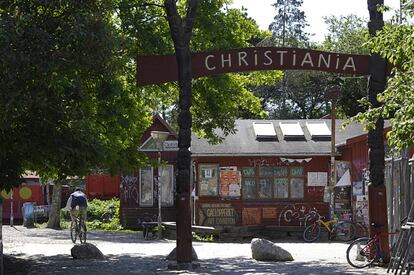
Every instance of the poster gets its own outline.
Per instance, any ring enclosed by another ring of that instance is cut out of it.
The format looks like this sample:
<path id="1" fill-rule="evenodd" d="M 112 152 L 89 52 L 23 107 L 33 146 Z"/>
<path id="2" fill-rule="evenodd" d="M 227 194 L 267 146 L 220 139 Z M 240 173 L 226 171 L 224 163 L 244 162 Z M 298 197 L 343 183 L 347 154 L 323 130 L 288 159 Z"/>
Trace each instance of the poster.
<path id="1" fill-rule="evenodd" d="M 210 164 L 201 164 L 199 170 L 200 168 L 200 176 L 199 195 L 202 196 L 217 196 L 218 192 L 218 165 Z"/>
<path id="2" fill-rule="evenodd" d="M 368 196 L 366 195 L 361 195 L 356 197 L 355 211 L 356 221 L 364 224 L 367 225 L 369 224 L 368 209 Z"/>
<path id="3" fill-rule="evenodd" d="M 351 163 L 346 161 L 337 161 L 335 162 L 336 168 L 336 186 L 351 186 Z"/>
<path id="4" fill-rule="evenodd" d="M 308 172 L 308 177 L 307 175 L 308 181 L 308 186 L 327 186 L 328 177 L 328 173 L 326 172 Z"/>
<path id="5" fill-rule="evenodd" d="M 220 197 L 227 198 L 237 198 L 241 196 L 241 172 L 237 171 L 237 167 L 221 167 L 220 170 Z"/>
<path id="6" fill-rule="evenodd" d="M 363 186 L 363 182 L 361 181 L 354 181 L 352 185 L 353 189 L 353 192 L 352 192 L 354 196 L 359 196 L 364 194 Z"/>

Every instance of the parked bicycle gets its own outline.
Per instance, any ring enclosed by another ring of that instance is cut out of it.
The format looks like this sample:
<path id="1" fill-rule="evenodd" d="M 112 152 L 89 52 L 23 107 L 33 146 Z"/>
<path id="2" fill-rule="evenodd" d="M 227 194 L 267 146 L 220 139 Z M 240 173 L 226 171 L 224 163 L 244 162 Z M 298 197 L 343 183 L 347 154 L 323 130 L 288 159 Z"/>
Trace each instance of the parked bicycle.
<path id="1" fill-rule="evenodd" d="M 336 218 L 332 220 L 324 220 L 326 218 L 317 213 L 318 216 L 316 221 L 306 227 L 303 233 L 303 237 L 304 241 L 309 242 L 313 242 L 319 239 L 323 227 L 329 234 L 329 239 L 337 238 L 342 241 L 347 241 L 351 240 L 355 237 L 356 229 L 355 225 L 349 221 L 338 221 Z"/>
<path id="2" fill-rule="evenodd" d="M 347 250 L 346 255 L 347 260 L 350 265 L 356 268 L 363 268 L 371 265 L 375 262 L 383 263 L 384 261 L 385 253 L 381 245 L 382 239 L 388 235 L 380 230 L 371 238 L 365 237 L 357 239 L 350 244 Z M 377 225 L 373 224 L 373 228 L 374 227 L 379 229 L 384 227 L 384 225 Z M 400 232 L 391 232 L 387 234 L 392 235 L 397 234 Z M 402 223 L 408 218 L 405 218 L 400 222 Z M 391 246 L 389 250 L 392 250 Z"/>
<path id="3" fill-rule="evenodd" d="M 70 230 L 71 239 L 73 243 L 76 243 L 77 238 L 79 237 L 80 244 L 81 243 L 85 243 L 86 241 L 87 230 L 85 222 L 82 217 L 82 215 L 79 215 L 79 212 L 78 213 L 78 215 L 75 216 L 71 223 Z"/>

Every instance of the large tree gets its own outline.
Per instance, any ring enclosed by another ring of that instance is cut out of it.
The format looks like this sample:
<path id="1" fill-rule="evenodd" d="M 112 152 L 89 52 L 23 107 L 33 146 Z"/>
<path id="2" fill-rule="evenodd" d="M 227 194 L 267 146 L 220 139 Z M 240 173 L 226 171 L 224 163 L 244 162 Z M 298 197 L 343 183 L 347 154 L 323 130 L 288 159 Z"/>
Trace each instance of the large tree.
<path id="1" fill-rule="evenodd" d="M 198 134 L 209 138 L 213 143 L 221 140 L 213 129 L 222 128 L 225 135 L 234 131 L 234 122 L 237 117 L 244 116 L 264 117 L 260 102 L 248 87 L 264 74 L 250 73 L 244 74 L 230 74 L 218 76 L 201 78 L 193 81 L 193 104 L 191 110 L 194 116 L 192 127 Z M 250 41 L 263 36 L 255 22 L 242 11 L 228 7 L 230 0 L 219 0 L 217 1 L 200 1 L 198 5 L 198 13 L 195 19 L 190 47 L 192 52 L 210 51 L 220 49 L 228 49 L 252 46 Z M 142 0 L 121 0 L 119 8 L 120 25 L 131 46 L 129 47 L 131 58 L 135 58 L 138 54 L 144 55 L 155 54 L 174 54 L 174 48 L 165 16 L 165 11 L 158 1 Z M 173 119 L 178 118 L 178 96 L 179 86 L 175 83 L 149 86 L 141 89 L 146 99 L 153 108 L 165 113 L 172 124 L 177 125 Z M 187 1 L 177 1 L 177 8 L 180 15 L 185 15 Z M 274 74 L 272 78 L 280 78 L 280 74 Z"/>
<path id="2" fill-rule="evenodd" d="M 10 0 L 0 3 L 0 84 L 2 88 L 0 100 L 0 147 L 0 180 L 2 188 L 7 189 L 14 185 L 20 184 L 19 178 L 26 169 L 36 170 L 40 176 L 54 178 L 58 184 L 68 177 L 83 176 L 92 168 L 104 166 L 114 171 L 138 166 L 143 159 L 136 150 L 141 133 L 149 125 L 148 108 L 143 105 L 139 92 L 128 79 L 127 58 L 122 47 L 123 40 L 116 27 L 113 16 L 115 8 L 113 1 L 107 0 L 89 2 L 69 1 L 40 1 Z M 51 219 L 50 227 L 58 227 L 58 216 Z M 56 200 L 54 205 L 58 210 L 61 204 Z"/>
<path id="3" fill-rule="evenodd" d="M 276 11 L 276 16 L 274 17 L 274 21 L 270 24 L 269 29 L 272 33 L 272 44 L 275 46 L 284 46 L 295 47 L 302 46 L 307 43 L 309 39 L 308 34 L 305 30 L 305 28 L 308 24 L 306 20 L 306 17 L 304 12 L 300 10 L 301 5 L 303 4 L 303 0 L 277 0 L 273 5 Z"/>
<path id="4" fill-rule="evenodd" d="M 366 112 L 359 114 L 353 119 L 366 124 L 370 128 L 375 128 L 375 123 L 378 118 L 383 117 L 390 120 L 392 128 L 387 137 L 389 143 L 393 149 L 397 152 L 402 149 L 414 145 L 414 53 L 413 49 L 414 45 L 414 26 L 411 24 L 414 16 L 414 2 L 408 2 L 404 1 L 402 14 L 404 19 L 401 23 L 397 20 L 393 20 L 384 26 L 383 30 L 377 32 L 376 36 L 370 39 L 368 45 L 373 51 L 379 54 L 389 61 L 393 66 L 392 74 L 388 81 L 385 91 L 377 96 L 380 105 L 375 106 L 366 99 L 361 101 L 369 108 Z"/>

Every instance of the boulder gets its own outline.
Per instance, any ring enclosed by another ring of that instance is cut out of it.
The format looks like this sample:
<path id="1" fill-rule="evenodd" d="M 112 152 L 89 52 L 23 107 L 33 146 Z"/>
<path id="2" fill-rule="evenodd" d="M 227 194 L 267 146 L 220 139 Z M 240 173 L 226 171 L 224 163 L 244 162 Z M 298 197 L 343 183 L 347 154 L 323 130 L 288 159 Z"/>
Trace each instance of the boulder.
<path id="1" fill-rule="evenodd" d="M 71 254 L 74 259 L 103 259 L 105 258 L 102 252 L 94 245 L 90 243 L 86 243 L 82 244 L 76 244 L 71 250 Z"/>
<path id="2" fill-rule="evenodd" d="M 166 258 L 168 260 L 176 261 L 177 257 L 176 252 L 176 248 L 174 248 Z M 197 256 L 196 252 L 192 246 L 192 259 L 193 261 L 197 261 L 198 260 L 198 256 Z"/>
<path id="3" fill-rule="evenodd" d="M 263 239 L 254 238 L 251 243 L 252 255 L 253 259 L 261 261 L 292 261 L 294 260 L 292 256 L 289 252 L 274 244 L 273 242 Z"/>

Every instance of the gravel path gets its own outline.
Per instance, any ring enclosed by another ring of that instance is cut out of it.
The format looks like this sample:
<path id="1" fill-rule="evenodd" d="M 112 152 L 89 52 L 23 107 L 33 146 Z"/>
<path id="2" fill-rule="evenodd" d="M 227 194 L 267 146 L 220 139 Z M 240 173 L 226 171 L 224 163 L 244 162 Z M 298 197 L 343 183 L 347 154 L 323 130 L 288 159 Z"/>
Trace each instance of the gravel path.
<path id="1" fill-rule="evenodd" d="M 198 255 L 200 267 L 191 271 L 179 271 L 167 270 L 168 262 L 164 259 L 175 246 L 175 241 L 163 240 L 143 240 L 141 234 L 133 233 L 88 232 L 88 242 L 93 243 L 106 255 L 106 260 L 73 260 L 69 251 L 73 247 L 68 230 L 57 231 L 44 228 L 37 228 L 29 229 L 20 226 L 12 227 L 3 225 L 3 240 L 5 259 L 5 274 L 15 275 L 26 274 L 65 274 L 76 275 L 97 274 L 101 275 L 112 274 L 122 275 L 127 274 L 319 274 L 387 274 L 384 268 L 376 267 L 360 270 L 352 268 L 347 264 L 345 256 L 347 244 L 324 242 L 320 243 L 282 242 L 277 241 L 279 245 L 290 252 L 296 261 L 286 263 L 260 262 L 253 260 L 251 256 L 250 243 L 214 243 L 194 242 L 193 245 Z"/>

